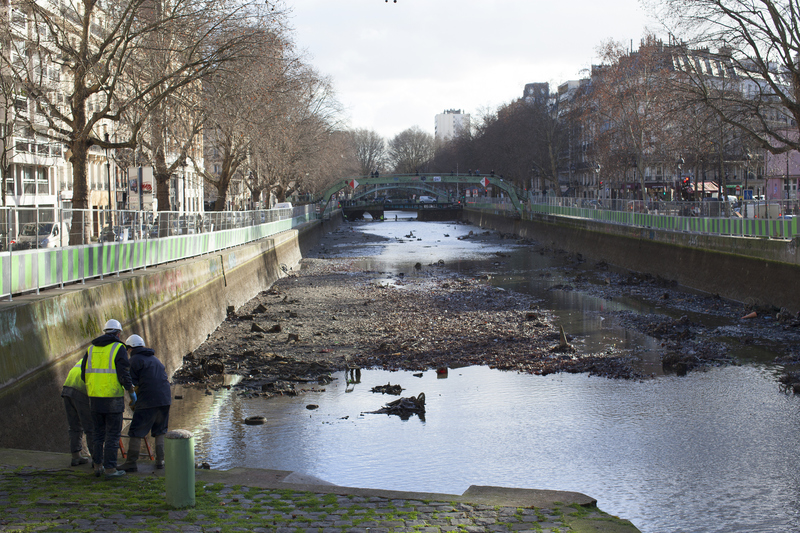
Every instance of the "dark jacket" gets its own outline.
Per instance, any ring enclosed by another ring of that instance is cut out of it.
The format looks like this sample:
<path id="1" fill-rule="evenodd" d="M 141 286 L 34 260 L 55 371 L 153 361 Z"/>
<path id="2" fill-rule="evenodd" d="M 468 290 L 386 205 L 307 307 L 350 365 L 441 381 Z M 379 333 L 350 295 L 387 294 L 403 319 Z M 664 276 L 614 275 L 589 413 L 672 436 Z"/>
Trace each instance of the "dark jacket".
<path id="1" fill-rule="evenodd" d="M 171 405 L 171 393 L 170 384 L 164 366 L 154 355 L 154 350 L 144 347 L 136 347 L 131 349 L 131 356 L 130 360 L 131 368 L 131 376 L 134 386 L 138 386 L 136 408 L 151 408 Z"/>
<path id="2" fill-rule="evenodd" d="M 113 335 L 108 334 L 104 334 L 92 341 L 93 346 L 103 347 L 114 342 L 118 342 L 122 344 L 114 360 L 117 377 L 119 382 L 125 390 L 129 391 L 133 389 L 133 385 L 130 373 L 130 364 L 126 348 L 123 342 Z M 124 412 L 125 404 L 124 394 L 122 397 L 112 398 L 106 398 L 90 397 L 91 410 L 100 413 L 115 413 Z M 88 350 L 84 356 L 81 365 L 81 377 L 85 381 L 86 377 L 85 373 L 87 364 Z"/>

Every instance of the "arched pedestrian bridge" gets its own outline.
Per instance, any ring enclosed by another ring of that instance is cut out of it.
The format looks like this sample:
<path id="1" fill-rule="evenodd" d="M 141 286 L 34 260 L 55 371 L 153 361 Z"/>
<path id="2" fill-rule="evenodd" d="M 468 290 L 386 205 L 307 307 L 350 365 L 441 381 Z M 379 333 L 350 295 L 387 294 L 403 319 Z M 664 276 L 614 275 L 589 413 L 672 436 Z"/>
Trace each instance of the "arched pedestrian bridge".
<path id="1" fill-rule="evenodd" d="M 460 210 L 461 206 L 460 200 L 464 195 L 464 190 L 478 187 L 485 190 L 490 186 L 501 190 L 508 196 L 517 213 L 522 214 L 522 207 L 517 190 L 513 185 L 496 176 L 446 175 L 388 175 L 368 178 L 348 178 L 340 181 L 328 188 L 316 200 L 327 206 L 333 196 L 343 190 L 350 192 L 348 201 L 342 203 L 342 208 L 347 218 L 358 218 L 367 212 L 376 220 L 382 219 L 384 209 L 427 211 L 434 209 L 438 212 L 445 210 Z M 382 199 L 388 191 L 413 190 L 419 195 L 431 195 L 438 198 L 437 203 L 429 203 L 414 201 L 388 203 Z"/>

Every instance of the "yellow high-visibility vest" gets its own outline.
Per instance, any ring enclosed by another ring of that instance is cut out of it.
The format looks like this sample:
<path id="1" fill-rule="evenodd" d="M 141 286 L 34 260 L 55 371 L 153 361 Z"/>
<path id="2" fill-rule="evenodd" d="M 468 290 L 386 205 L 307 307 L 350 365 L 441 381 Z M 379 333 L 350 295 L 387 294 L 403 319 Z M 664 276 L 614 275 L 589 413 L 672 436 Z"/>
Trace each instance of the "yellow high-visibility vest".
<path id="1" fill-rule="evenodd" d="M 87 388 L 85 383 L 81 376 L 81 366 L 82 360 L 79 360 L 72 368 L 68 374 L 63 386 L 72 388 L 77 390 L 85 394 L 87 393 Z"/>
<path id="2" fill-rule="evenodd" d="M 118 342 L 115 342 L 103 347 L 91 345 L 88 350 L 87 364 L 85 371 L 86 384 L 88 396 L 93 397 L 104 397 L 108 398 L 117 397 L 122 397 L 124 394 L 124 390 L 117 377 L 114 359 L 122 344 Z"/>

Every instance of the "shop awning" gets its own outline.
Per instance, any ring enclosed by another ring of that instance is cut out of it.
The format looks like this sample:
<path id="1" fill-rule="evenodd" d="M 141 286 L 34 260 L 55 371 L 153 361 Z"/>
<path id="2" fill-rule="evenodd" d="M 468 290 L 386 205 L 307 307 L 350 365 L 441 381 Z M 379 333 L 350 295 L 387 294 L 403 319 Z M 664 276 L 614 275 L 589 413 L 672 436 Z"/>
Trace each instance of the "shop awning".
<path id="1" fill-rule="evenodd" d="M 720 187 L 712 182 L 701 182 L 696 184 L 697 191 L 708 192 L 718 192 Z"/>

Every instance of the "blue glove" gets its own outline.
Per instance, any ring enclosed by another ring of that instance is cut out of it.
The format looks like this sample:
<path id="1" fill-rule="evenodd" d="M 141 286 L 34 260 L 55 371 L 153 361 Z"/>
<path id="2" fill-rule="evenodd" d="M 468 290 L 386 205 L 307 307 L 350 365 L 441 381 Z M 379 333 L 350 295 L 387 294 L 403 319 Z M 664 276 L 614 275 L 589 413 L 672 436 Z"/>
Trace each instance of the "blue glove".
<path id="1" fill-rule="evenodd" d="M 135 404 L 137 401 L 137 395 L 135 392 L 131 392 L 130 391 L 129 396 L 130 394 L 131 404 Z"/>

